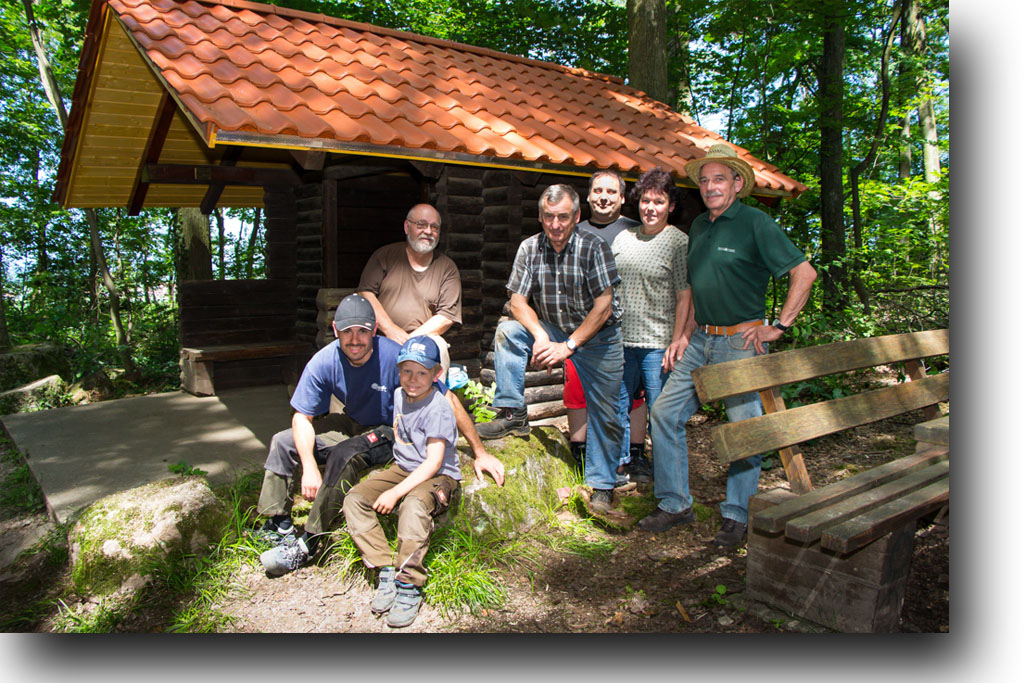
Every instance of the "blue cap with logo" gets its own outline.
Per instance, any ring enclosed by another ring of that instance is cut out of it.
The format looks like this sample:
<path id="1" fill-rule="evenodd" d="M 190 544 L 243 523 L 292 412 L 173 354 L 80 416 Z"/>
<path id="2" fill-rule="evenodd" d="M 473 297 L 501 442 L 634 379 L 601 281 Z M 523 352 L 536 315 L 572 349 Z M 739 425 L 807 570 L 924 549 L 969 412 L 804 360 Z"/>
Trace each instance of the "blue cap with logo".
<path id="1" fill-rule="evenodd" d="M 431 370 L 440 363 L 440 353 L 437 345 L 429 336 L 419 335 L 409 338 L 400 349 L 397 360 L 399 364 L 405 361 L 413 361 Z"/>

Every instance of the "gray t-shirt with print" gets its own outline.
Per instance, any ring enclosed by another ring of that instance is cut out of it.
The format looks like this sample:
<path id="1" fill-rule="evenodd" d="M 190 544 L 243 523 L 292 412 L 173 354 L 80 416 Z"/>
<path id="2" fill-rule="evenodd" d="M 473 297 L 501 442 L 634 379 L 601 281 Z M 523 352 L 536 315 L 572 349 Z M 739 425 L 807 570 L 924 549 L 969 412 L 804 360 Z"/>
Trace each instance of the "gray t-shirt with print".
<path id="1" fill-rule="evenodd" d="M 457 480 L 461 480 L 458 456 L 456 451 L 457 429 L 453 412 L 446 397 L 432 386 L 429 396 L 414 403 L 407 402 L 403 389 L 399 387 L 395 392 L 394 409 L 394 460 L 404 471 L 413 472 L 425 459 L 428 438 L 437 438 L 445 441 L 444 459 L 437 475 L 445 474 Z"/>

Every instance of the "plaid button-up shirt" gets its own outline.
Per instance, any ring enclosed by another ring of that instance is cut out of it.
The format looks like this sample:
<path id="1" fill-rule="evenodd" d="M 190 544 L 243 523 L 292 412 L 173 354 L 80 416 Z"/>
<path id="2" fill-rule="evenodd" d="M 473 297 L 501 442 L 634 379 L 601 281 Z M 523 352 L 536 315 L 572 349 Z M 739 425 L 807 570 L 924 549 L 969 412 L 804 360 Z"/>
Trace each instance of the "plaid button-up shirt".
<path id="1" fill-rule="evenodd" d="M 539 318 L 555 325 L 569 334 L 580 326 L 594 306 L 595 298 L 611 286 L 617 285 L 620 280 L 610 248 L 603 238 L 574 228 L 562 252 L 555 252 L 543 231 L 526 239 L 519 246 L 507 286 L 508 290 L 522 295 L 530 301 Z M 613 292 L 612 311 L 605 327 L 618 323 L 621 316 L 621 307 L 617 293 Z"/>

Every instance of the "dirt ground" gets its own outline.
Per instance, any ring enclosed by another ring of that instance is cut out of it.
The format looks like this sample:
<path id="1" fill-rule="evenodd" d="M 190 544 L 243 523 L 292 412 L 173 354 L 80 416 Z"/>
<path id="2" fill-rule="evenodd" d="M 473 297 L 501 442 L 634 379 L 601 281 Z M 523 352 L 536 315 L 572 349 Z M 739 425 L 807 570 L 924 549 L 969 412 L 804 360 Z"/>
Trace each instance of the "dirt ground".
<path id="1" fill-rule="evenodd" d="M 691 489 L 695 500 L 716 512 L 709 520 L 659 534 L 640 531 L 616 532 L 594 531 L 614 542 L 615 550 L 595 560 L 557 551 L 534 541 L 530 559 L 499 571 L 509 597 L 502 609 L 446 615 L 426 604 L 414 625 L 396 632 L 368 611 L 373 588 L 361 577 L 342 579 L 330 562 L 309 566 L 281 578 L 269 579 L 255 561 L 235 578 L 240 587 L 233 598 L 216 608 L 231 619 L 223 631 L 245 633 L 288 632 L 341 633 L 345 632 L 592 633 L 729 633 L 812 632 L 823 630 L 744 598 L 745 548 L 723 551 L 709 544 L 720 522 L 717 511 L 725 491 L 725 467 L 714 458 L 709 434 L 716 421 L 698 413 L 689 426 Z M 819 440 L 803 449 L 812 482 L 818 486 L 913 451 L 912 426 L 925 418 L 913 413 Z M 900 628 L 904 632 L 947 632 L 949 628 L 949 552 L 947 519 L 941 515 L 936 523 L 919 524 Z M 0 592 L 12 597 L 0 610 L 2 631 L 50 631 L 51 618 L 27 624 L 14 618 L 24 607 L 56 591 L 67 568 L 48 566 L 40 553 L 0 572 Z M 9 516 L 0 521 L 0 539 L 11 539 L 11 529 L 46 525 L 45 513 Z M 129 631 L 163 630 L 160 615 L 140 611 L 136 622 L 122 628 Z M 761 490 L 785 484 L 785 474 L 775 461 L 762 473 Z M 618 495 L 636 495 L 640 492 L 625 490 Z"/>

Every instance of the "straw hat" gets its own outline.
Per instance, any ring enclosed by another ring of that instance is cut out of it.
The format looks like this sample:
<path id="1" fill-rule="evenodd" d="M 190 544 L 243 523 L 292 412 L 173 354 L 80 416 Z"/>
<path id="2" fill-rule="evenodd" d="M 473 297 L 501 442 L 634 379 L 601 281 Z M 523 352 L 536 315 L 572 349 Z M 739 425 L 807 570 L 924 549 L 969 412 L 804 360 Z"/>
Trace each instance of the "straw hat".
<path id="1" fill-rule="evenodd" d="M 754 185 L 754 173 L 752 167 L 745 161 L 739 158 L 735 150 L 729 145 L 725 143 L 716 143 L 709 148 L 703 158 L 694 160 L 686 164 L 685 171 L 692 182 L 699 187 L 699 174 L 703 165 L 709 162 L 716 162 L 724 164 L 739 173 L 743 180 L 743 184 L 737 196 L 741 198 L 748 196 L 752 192 Z"/>

